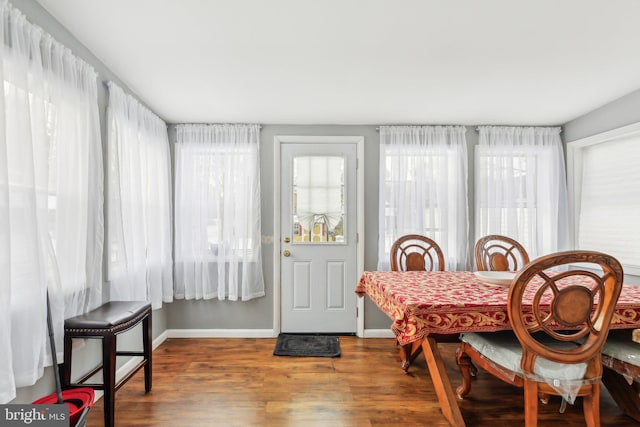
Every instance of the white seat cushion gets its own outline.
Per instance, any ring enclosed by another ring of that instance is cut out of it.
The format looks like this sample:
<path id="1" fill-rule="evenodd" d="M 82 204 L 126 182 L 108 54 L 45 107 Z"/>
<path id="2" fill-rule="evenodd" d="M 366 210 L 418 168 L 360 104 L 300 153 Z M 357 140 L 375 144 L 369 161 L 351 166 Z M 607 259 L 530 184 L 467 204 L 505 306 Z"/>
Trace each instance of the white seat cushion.
<path id="1" fill-rule="evenodd" d="M 503 331 L 491 333 L 467 333 L 461 334 L 461 340 L 467 343 L 486 358 L 498 365 L 512 371 L 521 377 L 523 376 L 520 364 L 522 357 L 522 347 L 512 331 Z M 553 362 L 538 356 L 534 370 L 535 375 L 545 382 L 561 387 L 563 383 L 579 381 L 583 379 L 587 367 L 586 363 L 576 364 L 566 364 Z M 574 343 L 558 342 L 548 337 L 543 342 L 547 343 L 558 349 L 566 349 L 575 347 Z"/>

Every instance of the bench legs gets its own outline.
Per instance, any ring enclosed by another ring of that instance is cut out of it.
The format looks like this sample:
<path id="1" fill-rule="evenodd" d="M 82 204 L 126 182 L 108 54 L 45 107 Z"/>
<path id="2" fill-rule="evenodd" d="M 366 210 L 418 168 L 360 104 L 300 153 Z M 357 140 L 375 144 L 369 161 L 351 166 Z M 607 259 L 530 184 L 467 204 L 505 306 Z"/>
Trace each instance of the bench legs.
<path id="1" fill-rule="evenodd" d="M 145 392 L 149 392 L 152 387 L 152 335 L 151 314 L 143 319 L 143 348 L 144 358 L 146 359 L 146 363 L 144 367 L 145 388 Z"/>
<path id="2" fill-rule="evenodd" d="M 144 365 L 144 372 L 145 392 L 150 392 L 152 385 L 152 346 L 151 315 L 143 317 L 142 324 L 143 352 L 143 361 L 118 383 L 116 383 L 116 356 L 121 355 L 135 355 L 135 353 L 129 352 L 117 352 L 116 334 L 106 334 L 103 339 L 103 357 L 104 409 L 104 418 L 106 427 L 115 426 L 115 392 Z"/>
<path id="3" fill-rule="evenodd" d="M 103 338 L 103 360 L 104 408 L 104 417 L 105 427 L 115 425 L 114 409 L 116 385 L 115 383 L 116 355 L 116 338 L 114 334 L 106 334 Z"/>
<path id="4" fill-rule="evenodd" d="M 104 390 L 104 427 L 113 427 L 115 423 L 115 392 L 140 369 L 144 367 L 144 378 L 145 392 L 149 392 L 152 387 L 152 318 L 150 307 L 147 314 L 132 321 L 127 329 L 117 329 L 111 328 L 97 329 L 65 330 L 64 343 L 64 362 L 60 367 L 60 372 L 63 388 L 89 387 L 98 390 Z M 72 352 L 72 346 L 73 338 L 102 339 L 102 362 L 94 369 L 80 378 L 75 382 L 71 382 Z M 142 324 L 142 343 L 143 351 L 117 351 L 117 335 L 140 323 Z M 121 379 L 116 382 L 116 362 L 117 356 L 142 356 L 142 360 Z M 94 384 L 86 383 L 90 378 L 102 369 L 102 384 Z"/>

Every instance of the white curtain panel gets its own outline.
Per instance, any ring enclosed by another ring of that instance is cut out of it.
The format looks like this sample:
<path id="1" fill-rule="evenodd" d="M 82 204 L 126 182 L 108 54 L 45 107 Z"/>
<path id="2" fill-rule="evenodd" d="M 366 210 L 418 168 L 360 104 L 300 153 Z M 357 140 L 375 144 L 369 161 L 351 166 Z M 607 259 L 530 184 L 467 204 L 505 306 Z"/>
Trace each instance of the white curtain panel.
<path id="1" fill-rule="evenodd" d="M 259 125 L 180 125 L 176 127 L 175 169 L 175 298 L 190 299 L 248 300 L 265 295 L 262 269 L 261 246 L 259 163 Z"/>
<path id="2" fill-rule="evenodd" d="M 478 128 L 479 140 L 475 154 L 476 238 L 491 234 L 500 234 L 516 239 L 525 247 L 531 259 L 567 248 L 568 238 L 568 217 L 564 153 L 560 136 L 561 128 L 483 126 Z"/>
<path id="3" fill-rule="evenodd" d="M 109 82 L 108 129 L 108 228 L 107 249 L 108 253 L 107 272 L 110 300 L 139 301 L 151 301 L 153 309 L 161 308 L 163 302 L 171 302 L 173 298 L 173 279 L 171 225 L 171 173 L 170 151 L 166 123 L 159 118 L 113 82 Z"/>
<path id="4" fill-rule="evenodd" d="M 434 239 L 443 250 L 447 270 L 468 269 L 468 216 L 467 193 L 467 148 L 465 135 L 466 129 L 462 126 L 380 126 L 380 172 L 378 270 L 390 269 L 389 250 L 395 239 L 407 234 L 419 234 Z"/>
<path id="5" fill-rule="evenodd" d="M 51 364 L 47 341 L 46 320 L 46 293 L 48 288 L 51 298 L 57 349 L 62 350 L 63 318 L 86 312 L 101 303 L 103 226 L 102 165 L 95 71 L 40 29 L 27 21 L 22 13 L 5 1 L 0 4 L 0 32 L 3 38 L 0 49 L 0 192 L 0 270 L 2 277 L 0 288 L 0 403 L 6 403 L 15 397 L 16 387 L 31 386 L 42 376 L 44 367 Z"/>

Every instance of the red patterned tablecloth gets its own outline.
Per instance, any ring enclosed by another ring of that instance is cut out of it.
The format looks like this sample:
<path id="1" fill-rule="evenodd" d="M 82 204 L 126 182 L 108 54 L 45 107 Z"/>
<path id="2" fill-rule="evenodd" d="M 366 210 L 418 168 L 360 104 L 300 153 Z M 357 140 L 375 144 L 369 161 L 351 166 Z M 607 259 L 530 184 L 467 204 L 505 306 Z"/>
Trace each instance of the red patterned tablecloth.
<path id="1" fill-rule="evenodd" d="M 462 332 L 486 332 L 511 329 L 507 314 L 508 289 L 485 284 L 471 272 L 375 272 L 364 272 L 355 290 L 360 296 L 367 294 L 392 321 L 391 328 L 402 345 L 423 339 L 427 334 L 456 334 Z M 640 327 L 640 286 L 624 285 L 612 322 L 611 329 L 628 329 Z"/>

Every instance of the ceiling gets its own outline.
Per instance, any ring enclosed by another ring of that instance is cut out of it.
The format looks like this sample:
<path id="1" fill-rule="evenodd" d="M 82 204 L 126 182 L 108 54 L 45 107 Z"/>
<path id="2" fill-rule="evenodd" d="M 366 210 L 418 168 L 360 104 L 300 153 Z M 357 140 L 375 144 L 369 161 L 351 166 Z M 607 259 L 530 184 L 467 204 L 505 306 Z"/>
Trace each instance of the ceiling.
<path id="1" fill-rule="evenodd" d="M 636 0 L 455 0 L 36 0 L 132 90 L 137 97 L 168 123 L 190 122 L 284 124 L 365 124 L 560 125 L 640 88 L 640 1 Z"/>

